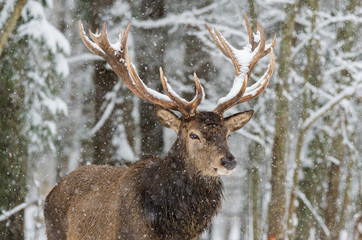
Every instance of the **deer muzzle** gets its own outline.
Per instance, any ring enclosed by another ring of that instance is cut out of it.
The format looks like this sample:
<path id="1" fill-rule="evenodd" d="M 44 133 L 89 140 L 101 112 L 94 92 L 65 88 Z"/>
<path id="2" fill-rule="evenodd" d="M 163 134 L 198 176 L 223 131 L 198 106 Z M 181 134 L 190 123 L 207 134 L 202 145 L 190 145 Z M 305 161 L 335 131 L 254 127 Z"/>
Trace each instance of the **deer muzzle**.
<path id="1" fill-rule="evenodd" d="M 225 167 L 228 170 L 234 170 L 236 168 L 237 164 L 237 162 L 235 158 L 232 154 L 229 154 L 227 155 L 221 159 L 221 165 Z"/>

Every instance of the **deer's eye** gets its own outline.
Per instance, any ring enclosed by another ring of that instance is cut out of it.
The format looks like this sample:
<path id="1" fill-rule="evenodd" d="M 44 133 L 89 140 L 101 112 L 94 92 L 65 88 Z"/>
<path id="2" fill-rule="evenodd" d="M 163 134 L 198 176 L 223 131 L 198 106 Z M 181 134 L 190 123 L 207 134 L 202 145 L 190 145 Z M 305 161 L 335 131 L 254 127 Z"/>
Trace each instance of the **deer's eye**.
<path id="1" fill-rule="evenodd" d="M 189 135 L 191 139 L 200 139 L 199 136 L 193 133 L 192 133 Z"/>

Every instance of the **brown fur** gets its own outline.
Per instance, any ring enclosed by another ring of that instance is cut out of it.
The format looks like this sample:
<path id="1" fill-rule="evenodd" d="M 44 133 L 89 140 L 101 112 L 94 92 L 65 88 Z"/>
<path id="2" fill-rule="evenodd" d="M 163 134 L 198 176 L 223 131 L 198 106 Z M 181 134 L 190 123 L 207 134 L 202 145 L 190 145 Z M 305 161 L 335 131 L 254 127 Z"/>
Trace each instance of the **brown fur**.
<path id="1" fill-rule="evenodd" d="M 213 112 L 198 113 L 194 116 L 186 119 L 179 119 L 166 110 L 158 109 L 157 115 L 164 125 L 178 131 L 178 138 L 166 156 L 162 158 L 148 157 L 137 162 L 128 168 L 104 166 L 85 166 L 78 169 L 66 176 L 51 190 L 46 199 L 44 212 L 46 221 L 47 235 L 49 240 L 58 239 L 158 239 L 196 239 L 207 227 L 221 206 L 222 192 L 223 187 L 219 175 L 229 173 L 221 163 L 221 158 L 232 157 L 227 144 L 227 137 L 231 129 L 235 129 L 224 122 L 223 118 Z M 191 138 L 189 134 L 196 134 L 199 139 Z"/>

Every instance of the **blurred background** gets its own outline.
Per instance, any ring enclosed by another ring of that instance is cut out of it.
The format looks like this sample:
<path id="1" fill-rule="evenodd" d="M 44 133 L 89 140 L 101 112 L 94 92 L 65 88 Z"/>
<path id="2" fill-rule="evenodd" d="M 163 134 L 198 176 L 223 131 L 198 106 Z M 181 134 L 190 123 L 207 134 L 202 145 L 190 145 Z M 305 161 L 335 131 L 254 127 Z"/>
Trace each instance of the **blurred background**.
<path id="1" fill-rule="evenodd" d="M 213 110 L 218 99 L 226 95 L 232 85 L 235 73 L 232 63 L 223 56 L 208 34 L 205 23 L 217 28 L 233 46 L 239 49 L 249 44 L 244 19 L 245 12 L 255 33 L 257 20 L 263 26 L 268 44 L 276 36 L 276 67 L 268 88 L 260 97 L 231 109 L 224 115 L 251 109 L 255 111 L 253 119 L 242 129 L 233 134 L 230 143 L 232 151 L 239 161 L 238 169 L 232 174 L 223 178 L 225 189 L 223 209 L 200 239 L 218 240 L 267 239 L 337 239 L 356 240 L 362 238 L 362 40 L 362 2 L 358 0 L 217 0 L 194 1 L 190 0 L 140 0 L 136 1 L 116 0 L 93 1 L 89 0 L 0 0 L 0 239 L 46 239 L 43 212 L 43 201 L 50 188 L 66 174 L 82 165 L 95 164 L 123 165 L 137 161 L 142 154 L 162 155 L 168 150 L 177 136 L 173 131 L 163 128 L 155 118 L 153 106 L 137 98 L 117 78 L 106 62 L 89 52 L 82 43 L 78 31 L 78 20 L 82 20 L 85 27 L 94 31 L 106 22 L 110 41 L 115 43 L 119 29 L 133 22 L 128 42 L 131 57 L 138 70 L 140 76 L 149 87 L 161 91 L 158 69 L 161 65 L 172 86 L 180 95 L 190 100 L 194 95 L 193 72 L 197 73 L 206 91 L 206 97 L 199 110 Z M 265 71 L 270 60 L 268 55 L 257 65 L 249 82 L 254 83 Z"/>

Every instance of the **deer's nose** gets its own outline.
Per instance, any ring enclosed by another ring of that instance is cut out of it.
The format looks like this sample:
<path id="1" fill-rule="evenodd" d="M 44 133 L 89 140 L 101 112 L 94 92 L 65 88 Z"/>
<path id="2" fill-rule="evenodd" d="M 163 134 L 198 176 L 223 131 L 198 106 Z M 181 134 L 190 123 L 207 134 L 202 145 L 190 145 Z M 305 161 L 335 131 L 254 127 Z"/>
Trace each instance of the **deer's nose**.
<path id="1" fill-rule="evenodd" d="M 227 170 L 231 170 L 235 169 L 236 165 L 237 167 L 237 162 L 234 156 L 233 155 L 229 155 L 224 157 L 221 159 L 221 165 L 225 167 Z"/>

